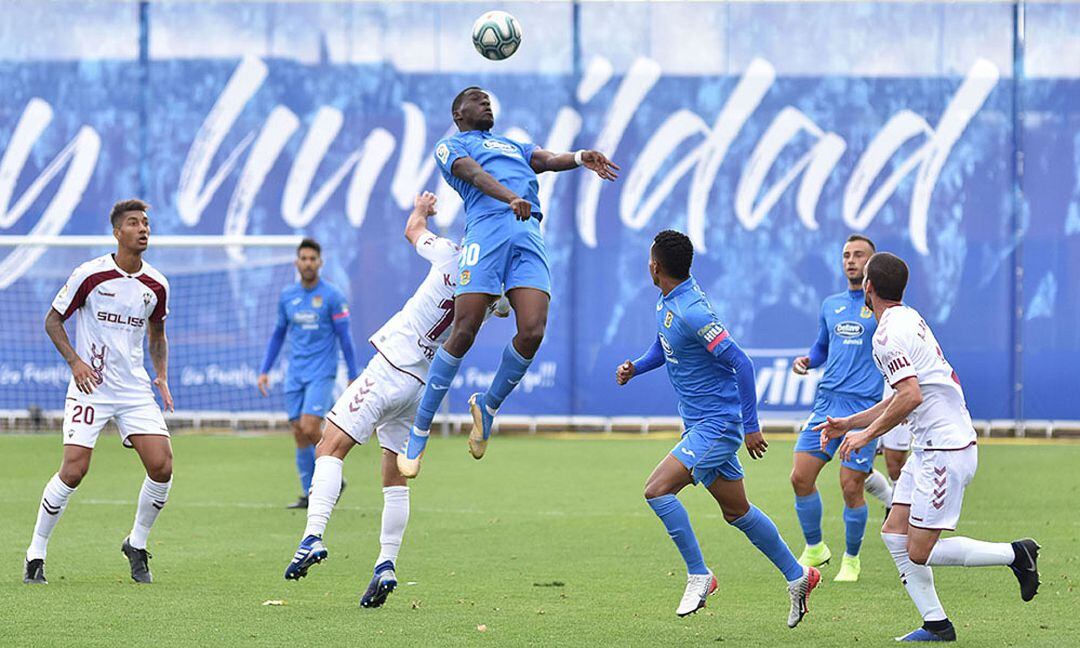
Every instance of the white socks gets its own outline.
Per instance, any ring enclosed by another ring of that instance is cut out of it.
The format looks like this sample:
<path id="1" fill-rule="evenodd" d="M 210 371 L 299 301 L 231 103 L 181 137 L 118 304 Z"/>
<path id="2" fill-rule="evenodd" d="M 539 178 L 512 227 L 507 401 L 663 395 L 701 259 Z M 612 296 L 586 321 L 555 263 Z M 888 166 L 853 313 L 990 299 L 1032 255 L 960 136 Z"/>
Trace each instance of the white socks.
<path id="1" fill-rule="evenodd" d="M 947 618 L 936 593 L 934 586 L 932 571 L 930 567 L 912 563 L 907 552 L 907 535 L 882 532 L 881 537 L 893 558 L 899 572 L 901 580 L 920 613 L 924 621 L 939 621 Z"/>
<path id="2" fill-rule="evenodd" d="M 307 512 L 307 525 L 304 532 L 305 537 L 311 535 L 322 536 L 325 531 L 330 515 L 340 495 L 342 479 L 342 472 L 343 460 L 329 455 L 316 458 L 314 473 L 312 479 Z"/>
<path id="3" fill-rule="evenodd" d="M 384 502 L 380 539 L 381 550 L 375 566 L 387 561 L 396 562 L 409 516 L 409 486 L 392 486 L 383 488 Z"/>
<path id="4" fill-rule="evenodd" d="M 26 560 L 46 559 L 47 545 L 52 531 L 66 507 L 69 499 L 76 489 L 68 486 L 60 479 L 58 474 L 54 474 L 45 486 L 40 504 L 36 523 L 30 546 L 26 551 Z"/>
<path id="5" fill-rule="evenodd" d="M 930 553 L 927 564 L 935 566 L 961 566 L 968 567 L 991 566 L 1006 566 L 1015 561 L 1015 553 L 1010 543 L 995 543 L 980 541 L 965 537 L 956 536 L 948 538 L 939 539 Z"/>
<path id="6" fill-rule="evenodd" d="M 875 469 L 871 471 L 864 484 L 864 491 L 880 501 L 887 507 L 891 506 L 893 488 L 886 476 Z"/>
<path id="7" fill-rule="evenodd" d="M 154 481 L 147 475 L 144 480 L 140 491 L 134 524 L 129 536 L 129 542 L 132 547 L 145 550 L 151 528 L 161 510 L 167 502 L 172 480 L 162 483 Z"/>

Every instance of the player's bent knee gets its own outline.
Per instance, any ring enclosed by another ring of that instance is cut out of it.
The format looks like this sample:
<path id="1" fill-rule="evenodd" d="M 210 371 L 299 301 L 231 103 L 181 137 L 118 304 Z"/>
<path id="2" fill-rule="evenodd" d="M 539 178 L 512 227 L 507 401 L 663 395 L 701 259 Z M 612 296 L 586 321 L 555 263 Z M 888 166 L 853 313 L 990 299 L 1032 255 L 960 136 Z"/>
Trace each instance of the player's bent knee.
<path id="1" fill-rule="evenodd" d="M 350 436 L 333 423 L 328 422 L 323 432 L 322 437 L 316 444 L 316 458 L 327 456 L 333 456 L 343 460 L 348 453 L 356 443 Z"/>
<path id="2" fill-rule="evenodd" d="M 70 488 L 74 488 L 78 487 L 88 471 L 88 465 L 78 465 L 68 466 L 64 465 L 58 472 L 61 481 Z"/>

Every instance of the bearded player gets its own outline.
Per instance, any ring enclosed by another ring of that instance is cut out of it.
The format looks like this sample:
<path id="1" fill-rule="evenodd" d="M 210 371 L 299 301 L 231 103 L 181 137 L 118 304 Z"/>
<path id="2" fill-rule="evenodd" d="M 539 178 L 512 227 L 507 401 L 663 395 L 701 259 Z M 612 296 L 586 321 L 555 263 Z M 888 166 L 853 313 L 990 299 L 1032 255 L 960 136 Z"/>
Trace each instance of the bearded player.
<path id="1" fill-rule="evenodd" d="M 752 362 L 730 336 L 690 272 L 694 248 L 688 236 L 671 230 L 658 233 L 651 248 L 649 270 L 653 282 L 661 291 L 656 308 L 658 336 L 648 351 L 636 360 L 623 363 L 616 371 L 616 382 L 622 386 L 635 376 L 665 366 L 677 396 L 685 430 L 679 443 L 658 464 L 646 482 L 644 494 L 647 502 L 662 522 L 686 563 L 688 574 L 687 585 L 675 614 L 688 616 L 705 606 L 706 598 L 718 589 L 717 579 L 707 567 L 686 509 L 676 495 L 687 486 L 700 483 L 717 502 L 726 521 L 743 532 L 785 577 L 791 604 L 787 624 L 794 629 L 807 612 L 807 599 L 821 578 L 815 566 L 800 566 L 770 518 L 747 500 L 737 451 L 744 443 L 752 459 L 761 459 L 767 448 L 757 417 L 755 380 Z"/>
<path id="2" fill-rule="evenodd" d="M 901 302 L 908 278 L 907 264 L 894 255 L 884 252 L 873 255 L 867 263 L 864 282 L 865 298 L 879 325 L 873 339 L 873 360 L 896 393 L 875 406 L 847 417 L 829 418 L 818 426 L 822 448 L 835 439 L 844 437 L 837 452 L 845 461 L 906 419 L 913 434 L 913 449 L 895 486 L 892 507 L 880 533 L 901 575 L 901 580 L 923 619 L 923 626 L 898 639 L 902 641 L 956 641 L 956 633 L 936 594 L 931 566 L 1009 566 L 1019 582 L 1022 601 L 1031 601 L 1040 586 L 1037 562 L 1040 546 L 1030 538 L 1007 543 L 986 542 L 962 536 L 940 537 L 942 531 L 954 531 L 959 521 L 964 492 L 975 474 L 978 463 L 976 437 L 957 374 L 946 359 L 934 335 L 919 313 Z"/>
<path id="3" fill-rule="evenodd" d="M 874 242 L 864 236 L 852 233 L 843 246 L 841 263 L 848 285 L 846 291 L 828 296 L 820 307 L 818 338 L 807 355 L 795 359 L 791 367 L 794 373 L 804 376 L 809 369 L 824 365 L 824 370 L 818 386 L 813 410 L 795 446 L 790 480 L 795 494 L 795 508 L 806 543 L 799 560 L 801 564 L 819 567 L 829 562 L 832 552 L 823 540 L 822 525 L 823 506 L 817 483 L 820 472 L 831 459 L 840 443 L 839 438 L 824 448 L 820 447 L 820 435 L 811 428 L 829 416 L 842 416 L 866 409 L 882 399 L 882 381 L 872 359 L 871 342 L 876 326 L 871 310 L 865 306 L 862 285 L 865 264 L 875 250 Z M 864 489 L 878 497 L 888 507 L 892 489 L 883 475 L 873 469 L 876 441 L 840 464 L 839 478 L 844 504 L 843 516 L 846 545 L 840 569 L 833 580 L 840 582 L 856 582 L 862 570 L 859 555 L 868 518 Z"/>
<path id="4" fill-rule="evenodd" d="M 469 402 L 474 425 L 469 437 L 469 451 L 476 460 L 483 457 L 497 410 L 527 371 L 543 339 L 551 291 L 550 274 L 540 224 L 542 214 L 539 202 L 537 174 L 548 171 L 565 171 L 585 166 L 603 179 L 615 181 L 618 167 L 597 150 L 557 154 L 491 133 L 495 123 L 489 95 L 478 87 L 470 87 L 457 94 L 451 106 L 452 117 L 460 132 L 437 143 L 434 156 L 444 178 L 464 199 L 465 232 L 455 294 L 453 333 L 435 354 L 406 452 L 398 458 L 401 473 L 410 478 L 418 475 L 432 420 L 477 333 L 491 302 L 505 292 L 515 313 L 517 332 L 505 349 L 491 386 L 485 393 L 472 394 Z"/>
<path id="5" fill-rule="evenodd" d="M 139 495 L 134 525 L 120 548 L 129 561 L 132 580 L 141 583 L 153 582 L 148 563 L 147 542 L 150 530 L 167 500 L 172 481 L 172 452 L 169 433 L 150 384 L 157 387 L 165 410 L 174 410 L 167 381 L 168 345 L 165 333 L 169 288 L 166 278 L 142 258 L 150 240 L 149 205 L 138 199 L 117 202 L 109 215 L 118 250 L 78 266 L 54 299 L 45 321 L 46 333 L 71 368 L 72 376 L 67 392 L 63 425 L 63 455 L 61 468 L 45 485 L 30 546 L 26 553 L 24 583 L 47 584 L 44 568 L 48 541 L 68 502 L 87 473 L 93 449 L 101 431 L 110 420 L 116 421 L 124 447 L 134 448 L 147 471 Z M 151 382 L 143 363 L 143 344 L 146 339 L 156 378 Z M 71 344 L 63 323 L 74 314 L 76 318 L 76 347 Z"/>
<path id="6" fill-rule="evenodd" d="M 427 230 L 427 219 L 435 213 L 436 195 L 426 192 L 416 198 L 414 209 L 407 221 L 404 237 L 432 267 L 412 298 L 369 339 L 377 353 L 364 370 L 330 409 L 317 449 L 304 536 L 284 574 L 288 581 L 305 577 L 310 567 L 328 556 L 322 537 L 341 489 L 343 460 L 351 449 L 376 434 L 382 449 L 382 477 L 384 501 L 380 539 L 381 547 L 368 588 L 360 598 L 361 607 L 380 607 L 397 585 L 396 562 L 409 515 L 409 488 L 397 465 L 397 457 L 405 450 L 410 428 L 437 347 L 449 336 L 453 320 L 455 279 L 460 251 L 456 244 Z M 507 315 L 510 307 L 503 301 L 497 314 Z"/>

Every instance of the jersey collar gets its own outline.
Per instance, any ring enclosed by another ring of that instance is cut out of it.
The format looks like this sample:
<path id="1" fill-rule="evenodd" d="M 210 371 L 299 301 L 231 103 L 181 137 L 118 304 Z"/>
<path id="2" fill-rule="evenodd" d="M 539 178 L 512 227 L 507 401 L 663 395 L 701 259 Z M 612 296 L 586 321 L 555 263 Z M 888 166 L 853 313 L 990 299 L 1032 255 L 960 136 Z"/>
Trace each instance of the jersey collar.
<path id="1" fill-rule="evenodd" d="M 851 299 L 865 299 L 865 294 L 862 289 L 854 290 L 848 289 L 848 294 Z"/>
<path id="2" fill-rule="evenodd" d="M 109 264 L 124 277 L 135 278 L 145 273 L 146 266 L 146 262 L 142 261 L 139 271 L 133 273 L 129 273 L 119 267 L 115 260 L 114 254 L 112 252 L 107 255 Z"/>
<path id="3" fill-rule="evenodd" d="M 684 293 L 690 291 L 696 283 L 692 275 L 687 279 L 679 284 L 669 293 L 663 298 L 665 301 L 672 300 Z"/>

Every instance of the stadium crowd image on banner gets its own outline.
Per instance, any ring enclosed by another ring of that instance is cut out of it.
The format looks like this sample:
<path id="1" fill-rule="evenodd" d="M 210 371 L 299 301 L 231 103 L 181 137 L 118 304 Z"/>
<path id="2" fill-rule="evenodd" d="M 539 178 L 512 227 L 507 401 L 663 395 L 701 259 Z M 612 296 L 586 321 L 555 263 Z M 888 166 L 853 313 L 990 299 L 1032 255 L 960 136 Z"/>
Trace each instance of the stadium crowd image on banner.
<path id="1" fill-rule="evenodd" d="M 888 1 L 466 1 L 93 0 L 7 3 L 0 29 L 0 490 L 3 608 L 11 612 L 0 645 L 228 644 L 614 645 L 732 641 L 742 644 L 967 641 L 979 645 L 1080 645 L 1072 511 L 1079 457 L 1080 249 L 1080 4 L 1063 0 Z"/>

